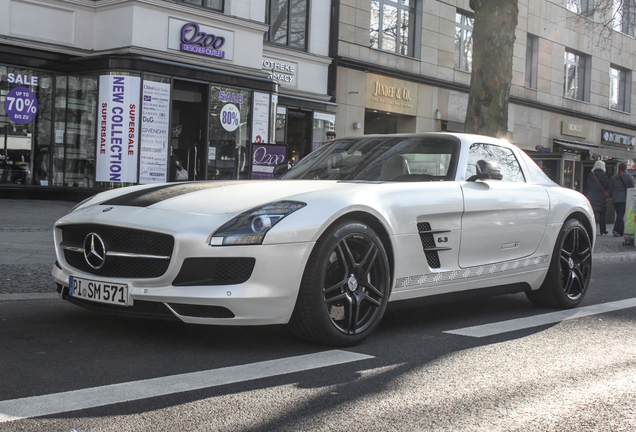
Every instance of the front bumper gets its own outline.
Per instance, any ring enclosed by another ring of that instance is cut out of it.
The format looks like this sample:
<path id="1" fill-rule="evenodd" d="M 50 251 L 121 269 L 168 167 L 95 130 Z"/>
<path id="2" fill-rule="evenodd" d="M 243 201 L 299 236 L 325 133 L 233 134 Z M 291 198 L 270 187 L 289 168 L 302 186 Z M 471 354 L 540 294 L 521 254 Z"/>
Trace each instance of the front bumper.
<path id="1" fill-rule="evenodd" d="M 157 318 L 168 318 L 175 317 L 183 322 L 214 325 L 250 325 L 283 324 L 289 321 L 294 308 L 303 273 L 314 243 L 307 242 L 271 245 L 213 247 L 199 244 L 192 247 L 178 247 L 165 275 L 152 279 L 128 279 L 113 277 L 107 278 L 81 272 L 65 263 L 63 252 L 57 247 L 58 265 L 53 267 L 52 275 L 58 286 L 58 291 L 62 297 L 87 307 L 121 315 L 142 316 Z M 186 258 L 201 258 L 205 257 L 250 257 L 255 259 L 254 269 L 250 278 L 243 283 L 223 285 L 172 286 Z M 128 284 L 131 307 L 104 304 L 68 297 L 69 276 L 101 281 Z"/>

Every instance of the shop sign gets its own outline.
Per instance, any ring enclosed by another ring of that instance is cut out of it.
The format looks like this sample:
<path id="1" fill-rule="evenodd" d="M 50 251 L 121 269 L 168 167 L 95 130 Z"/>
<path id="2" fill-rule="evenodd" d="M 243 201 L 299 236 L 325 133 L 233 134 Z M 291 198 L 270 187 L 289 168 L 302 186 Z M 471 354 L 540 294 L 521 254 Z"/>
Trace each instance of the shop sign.
<path id="1" fill-rule="evenodd" d="M 175 49 L 181 51 L 188 52 L 221 59 L 233 60 L 233 50 L 234 32 L 212 27 L 197 23 L 184 21 L 170 18 L 169 23 L 169 37 L 168 48 Z"/>
<path id="2" fill-rule="evenodd" d="M 25 87 L 19 86 L 21 87 L 15 87 L 7 93 L 4 106 L 7 115 L 14 123 L 23 125 L 32 122 L 36 117 L 38 110 L 38 102 L 34 92 Z"/>
<path id="3" fill-rule="evenodd" d="M 604 144 L 615 145 L 630 146 L 634 146 L 636 143 L 636 138 L 633 136 L 607 130 L 603 129 L 601 137 L 601 143 Z"/>
<path id="4" fill-rule="evenodd" d="M 561 135 L 572 136 L 582 138 L 587 138 L 588 134 L 588 127 L 585 125 L 578 124 L 566 122 L 567 121 L 562 121 L 561 130 Z"/>
<path id="5" fill-rule="evenodd" d="M 252 119 L 252 143 L 268 143 L 269 120 L 270 100 L 270 95 L 266 93 L 261 93 L 255 92 L 254 95 L 253 114 Z"/>
<path id="6" fill-rule="evenodd" d="M 105 75 L 100 77 L 99 87 L 98 142 L 96 158 L 96 181 L 113 182 L 137 182 L 138 136 L 139 101 L 140 95 L 140 77 Z"/>
<path id="7" fill-rule="evenodd" d="M 168 181 L 169 141 L 170 137 L 169 118 L 171 84 L 143 80 L 143 95 L 141 124 L 139 184 L 164 183 Z"/>
<path id="8" fill-rule="evenodd" d="M 410 115 L 417 115 L 417 85 L 406 81 L 381 76 L 372 74 L 367 74 L 366 107 L 369 108 Z"/>
<path id="9" fill-rule="evenodd" d="M 254 144 L 252 148 L 252 170 L 251 179 L 274 179 L 273 171 L 275 166 L 286 161 L 286 146 L 264 145 Z"/>
<path id="10" fill-rule="evenodd" d="M 221 36 L 217 36 L 213 34 L 209 34 L 201 31 L 199 25 L 195 23 L 188 23 L 182 27 L 181 34 L 181 44 L 180 49 L 183 51 L 193 52 L 219 58 L 225 58 L 225 51 L 221 50 L 221 49 L 225 43 L 225 38 Z"/>
<path id="11" fill-rule="evenodd" d="M 277 81 L 282 84 L 289 86 L 296 86 L 296 76 L 297 64 L 283 61 L 268 59 L 262 59 L 262 70 L 269 73 L 269 78 Z"/>
<path id="12" fill-rule="evenodd" d="M 39 77 L 34 75 L 23 74 L 7 73 L 7 82 L 11 84 L 17 84 L 29 86 L 38 86 Z"/>

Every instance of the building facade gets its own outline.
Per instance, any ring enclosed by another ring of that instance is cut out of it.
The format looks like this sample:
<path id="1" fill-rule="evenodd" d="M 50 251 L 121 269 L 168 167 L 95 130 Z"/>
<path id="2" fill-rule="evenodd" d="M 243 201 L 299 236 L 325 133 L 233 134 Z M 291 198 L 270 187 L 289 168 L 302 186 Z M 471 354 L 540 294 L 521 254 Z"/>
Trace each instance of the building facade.
<path id="1" fill-rule="evenodd" d="M 170 182 L 177 161 L 187 171 L 189 180 L 269 178 L 275 161 L 302 157 L 325 140 L 325 131 L 334 129 L 335 105 L 328 94 L 330 3 L 326 0 L 275 1 L 249 0 L 46 0 L 38 1 L 0 0 L 0 193 L 11 191 L 24 194 L 38 192 L 62 197 L 89 195 L 96 191 L 126 185 Z"/>
<path id="2" fill-rule="evenodd" d="M 325 132 L 335 129 L 339 137 L 360 134 L 441 131 L 463 131 L 470 82 L 473 19 L 468 0 L 182 0 L 0 0 L 0 193 L 42 191 L 57 196 L 88 195 L 100 190 L 134 184 L 164 183 L 174 177 L 176 161 L 187 171 L 189 180 L 271 178 L 272 165 L 283 160 L 297 161 L 326 141 Z M 618 160 L 634 168 L 636 117 L 632 91 L 635 67 L 634 14 L 618 6 L 601 11 L 592 0 L 520 0 L 509 110 L 508 138 L 529 153 L 558 184 L 584 191 L 584 180 L 596 158 L 605 160 L 611 175 Z"/>
<path id="3" fill-rule="evenodd" d="M 558 184 L 583 191 L 585 178 L 595 160 L 602 159 L 607 162 L 609 175 L 613 172 L 617 161 L 626 161 L 633 170 L 634 148 L 636 132 L 636 101 L 632 97 L 633 71 L 636 67 L 636 42 L 633 38 L 634 14 L 611 8 L 603 13 L 591 0 L 519 0 L 519 16 L 516 34 L 509 110 L 508 139 L 527 151 Z M 463 131 L 470 82 L 473 18 L 468 0 L 374 0 L 367 2 L 341 0 L 333 2 L 339 25 L 334 31 L 331 91 L 338 105 L 337 135 L 439 131 Z"/>

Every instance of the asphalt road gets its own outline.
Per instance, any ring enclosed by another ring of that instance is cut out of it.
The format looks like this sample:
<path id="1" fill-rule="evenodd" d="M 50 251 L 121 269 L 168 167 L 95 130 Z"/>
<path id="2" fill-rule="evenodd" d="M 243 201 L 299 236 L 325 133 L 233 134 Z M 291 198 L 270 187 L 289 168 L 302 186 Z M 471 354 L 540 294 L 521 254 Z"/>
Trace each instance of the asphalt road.
<path id="1" fill-rule="evenodd" d="M 117 318 L 92 313 L 51 296 L 50 266 L 37 261 L 51 258 L 52 247 L 46 245 L 47 230 L 38 231 L 37 225 L 65 213 L 70 203 L 33 202 L 39 210 L 15 219 L 12 228 L 3 222 L 0 234 L 0 317 L 0 431 L 470 431 L 636 431 L 636 271 L 631 250 L 619 246 L 618 239 L 606 237 L 607 249 L 597 255 L 588 295 L 580 307 L 566 313 L 534 307 L 520 294 L 388 312 L 377 332 L 360 346 L 342 351 L 298 342 L 284 326 L 243 328 L 194 326 L 180 323 Z M 24 273 L 39 266 L 46 270 L 26 278 Z M 3 273 L 9 268 L 16 272 L 15 280 Z M 4 212 L 6 201 L 0 201 L 0 217 Z M 10 237 L 18 231 L 23 237 Z"/>
<path id="2" fill-rule="evenodd" d="M 510 295 L 473 301 L 395 311 L 386 315 L 378 332 L 360 346 L 343 351 L 298 342 L 284 327 L 228 328 L 192 326 L 179 323 L 124 319 L 99 315 L 55 299 L 0 302 L 0 431 L 358 431 L 636 431 L 636 374 L 634 266 L 618 262 L 597 264 L 589 295 L 575 316 L 538 326 L 537 322 L 555 311 L 535 308 L 521 295 Z M 500 322 L 500 330 L 483 337 L 464 336 L 462 330 Z M 621 304 L 620 309 L 603 313 L 594 312 L 595 305 Z M 513 331 L 520 318 L 536 320 Z"/>

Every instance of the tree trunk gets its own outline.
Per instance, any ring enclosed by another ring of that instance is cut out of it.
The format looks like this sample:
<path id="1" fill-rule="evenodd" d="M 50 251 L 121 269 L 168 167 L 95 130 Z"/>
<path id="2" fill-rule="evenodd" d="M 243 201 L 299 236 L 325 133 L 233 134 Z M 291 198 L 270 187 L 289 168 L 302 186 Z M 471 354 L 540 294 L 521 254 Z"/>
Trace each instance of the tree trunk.
<path id="1" fill-rule="evenodd" d="M 473 34 L 473 49 L 471 83 L 465 123 L 465 132 L 474 133 L 496 137 L 505 137 L 507 133 L 508 113 L 508 104 L 512 75 L 513 50 L 515 39 L 515 31 L 518 20 L 518 0 L 470 0 L 470 7 L 475 11 Z"/>

